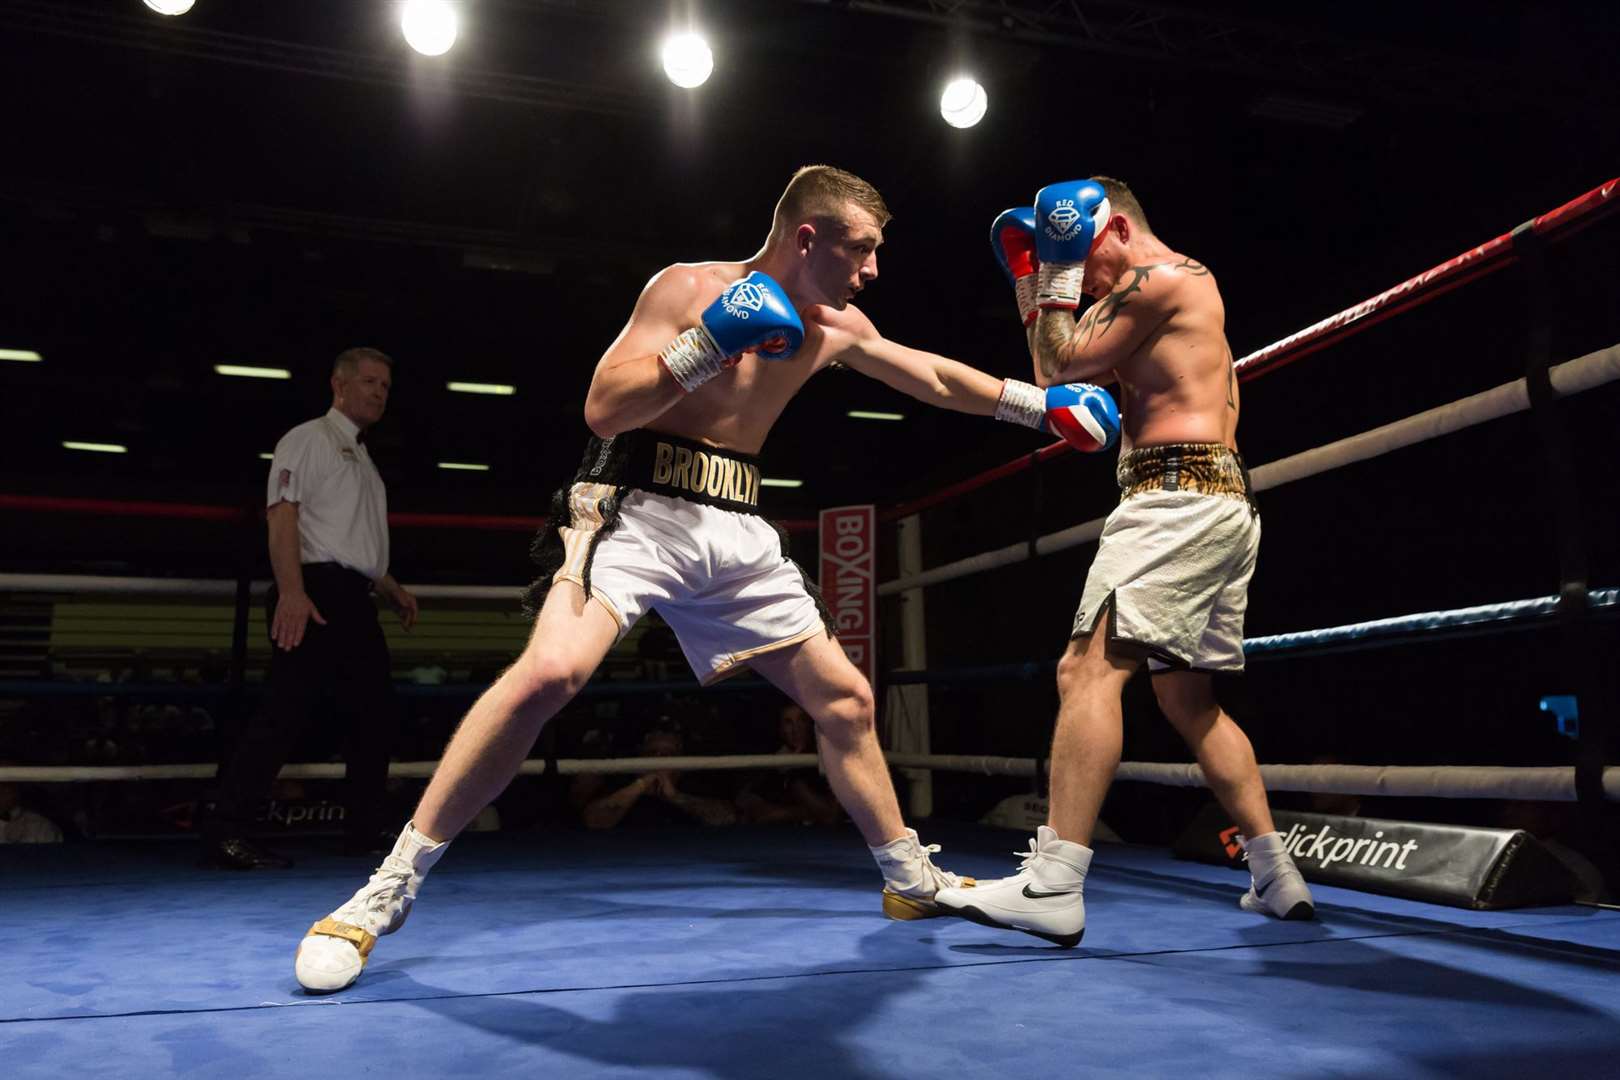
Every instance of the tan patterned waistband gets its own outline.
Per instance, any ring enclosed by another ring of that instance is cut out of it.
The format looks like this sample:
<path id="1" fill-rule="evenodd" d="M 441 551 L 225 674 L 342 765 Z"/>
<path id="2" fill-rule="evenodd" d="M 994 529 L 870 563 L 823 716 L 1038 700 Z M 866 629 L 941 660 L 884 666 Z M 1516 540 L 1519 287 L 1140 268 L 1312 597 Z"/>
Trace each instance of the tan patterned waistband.
<path id="1" fill-rule="evenodd" d="M 1218 443 L 1182 443 L 1137 448 L 1120 455 L 1116 473 L 1122 500 L 1149 491 L 1181 491 L 1240 499 L 1254 505 L 1247 469 L 1240 453 Z"/>

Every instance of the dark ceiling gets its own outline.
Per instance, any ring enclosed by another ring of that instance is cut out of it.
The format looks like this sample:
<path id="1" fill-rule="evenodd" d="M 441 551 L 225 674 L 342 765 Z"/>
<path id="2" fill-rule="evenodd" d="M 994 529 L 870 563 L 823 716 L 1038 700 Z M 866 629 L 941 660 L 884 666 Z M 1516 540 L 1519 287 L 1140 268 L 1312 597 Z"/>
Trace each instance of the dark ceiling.
<path id="1" fill-rule="evenodd" d="M 1234 350 L 1245 354 L 1582 193 L 1619 172 L 1613 58 L 1620 22 L 1615 5 L 1431 3 L 1316 5 L 754 0 L 671 5 L 620 0 L 469 0 L 461 42 L 438 60 L 409 53 L 387 0 L 200 0 L 190 16 L 165 20 L 133 0 L 0 0 L 0 87 L 7 153 L 0 174 L 0 225 L 5 245 L 0 347 L 38 349 L 45 364 L 0 364 L 6 492 L 249 504 L 261 489 L 264 452 L 286 428 L 324 409 L 329 360 L 348 344 L 378 345 L 397 358 L 395 398 L 374 442 L 395 510 L 535 514 L 578 459 L 589 373 L 647 277 L 670 261 L 744 257 L 759 245 L 782 182 L 800 163 L 832 161 L 877 183 L 896 213 L 865 308 L 889 336 L 1009 375 L 1027 370 L 1009 291 L 986 250 L 990 218 L 1051 180 L 1104 172 L 1133 182 L 1163 239 L 1209 263 L 1223 282 Z M 803 478 L 804 488 L 770 493 L 773 513 L 800 518 L 825 505 L 906 498 L 1032 449 L 1028 432 L 928 410 L 854 374 L 817 377 L 765 447 L 767 474 Z M 1382 335 L 1344 356 L 1315 358 L 1252 385 L 1243 431 L 1252 461 L 1265 461 L 1510 378 L 1521 362 L 1498 324 L 1442 356 L 1432 345 L 1464 323 L 1497 324 L 1516 304 L 1510 282 L 1417 323 L 1418 347 Z M 715 41 L 716 75 L 695 93 L 669 86 L 654 58 L 660 33 L 690 10 Z M 935 107 L 941 81 L 961 67 L 975 70 L 991 96 L 987 120 L 967 132 L 945 127 Z M 1613 305 L 1613 222 L 1584 247 L 1591 306 Z M 6 516 L 13 565 L 51 565 L 50 525 Z M 1614 341 L 1615 317 L 1589 308 L 1559 345 L 1587 350 Z M 1108 469 L 1064 473 L 1085 499 L 1075 521 L 1107 508 Z M 211 373 L 221 361 L 291 368 L 292 382 L 234 380 Z M 476 398 L 445 391 L 451 378 L 517 384 L 514 398 Z M 126 443 L 121 458 L 63 451 L 64 438 Z M 900 424 L 848 420 L 849 407 L 902 411 Z M 491 464 L 484 475 L 438 471 L 445 458 Z"/>

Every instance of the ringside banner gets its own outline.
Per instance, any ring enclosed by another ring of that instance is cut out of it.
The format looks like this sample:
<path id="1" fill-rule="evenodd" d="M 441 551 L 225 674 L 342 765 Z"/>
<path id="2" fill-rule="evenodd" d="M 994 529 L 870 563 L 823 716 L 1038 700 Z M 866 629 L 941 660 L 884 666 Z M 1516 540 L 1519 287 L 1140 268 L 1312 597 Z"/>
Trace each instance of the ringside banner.
<path id="1" fill-rule="evenodd" d="M 819 517 L 819 585 L 839 641 L 852 661 L 866 676 L 870 683 L 876 684 L 876 587 L 875 574 L 876 518 L 874 505 L 861 505 L 822 510 Z"/>
<path id="2" fill-rule="evenodd" d="M 1524 831 L 1275 811 L 1275 823 L 1287 849 L 1307 881 L 1474 909 L 1489 909 L 1570 902 L 1575 882 L 1566 868 Z M 1216 804 L 1205 808 L 1175 843 L 1174 853 L 1179 858 L 1243 866 L 1237 828 Z"/>

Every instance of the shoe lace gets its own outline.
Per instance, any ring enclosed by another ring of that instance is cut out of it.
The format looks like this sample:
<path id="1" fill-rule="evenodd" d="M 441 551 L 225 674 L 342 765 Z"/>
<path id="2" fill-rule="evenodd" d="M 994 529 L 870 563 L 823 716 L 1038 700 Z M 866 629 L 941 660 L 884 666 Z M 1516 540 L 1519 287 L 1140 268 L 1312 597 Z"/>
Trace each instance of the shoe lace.
<path id="1" fill-rule="evenodd" d="M 936 888 L 955 888 L 960 886 L 962 879 L 960 875 L 940 869 L 932 863 L 931 856 L 938 853 L 942 850 L 941 845 L 937 844 L 919 845 L 918 849 L 925 873 L 932 879 L 935 884 Z"/>
<path id="2" fill-rule="evenodd" d="M 396 856 L 390 854 L 344 908 L 356 914 L 387 916 L 389 903 L 403 891 L 403 887 L 408 884 L 412 871 L 410 865 Z"/>

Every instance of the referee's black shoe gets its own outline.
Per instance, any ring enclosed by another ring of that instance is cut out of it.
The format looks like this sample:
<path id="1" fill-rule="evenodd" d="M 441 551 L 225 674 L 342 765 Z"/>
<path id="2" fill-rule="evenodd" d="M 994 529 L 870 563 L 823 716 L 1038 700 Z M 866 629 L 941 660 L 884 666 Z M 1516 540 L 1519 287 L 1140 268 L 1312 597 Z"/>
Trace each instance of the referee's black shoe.
<path id="1" fill-rule="evenodd" d="M 291 860 L 240 837 L 232 837 L 205 843 L 202 861 L 202 865 L 215 868 L 238 870 L 283 869 L 293 865 Z"/>

